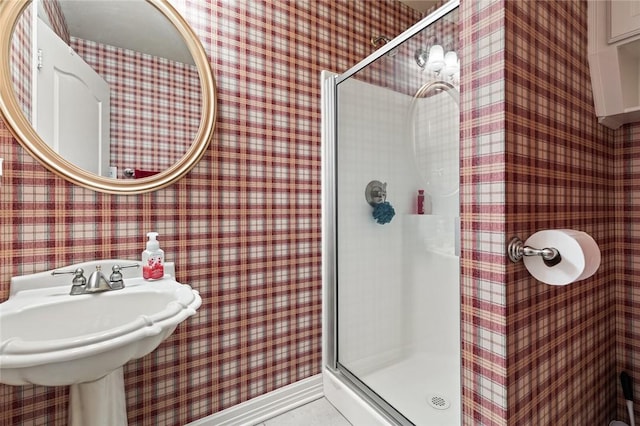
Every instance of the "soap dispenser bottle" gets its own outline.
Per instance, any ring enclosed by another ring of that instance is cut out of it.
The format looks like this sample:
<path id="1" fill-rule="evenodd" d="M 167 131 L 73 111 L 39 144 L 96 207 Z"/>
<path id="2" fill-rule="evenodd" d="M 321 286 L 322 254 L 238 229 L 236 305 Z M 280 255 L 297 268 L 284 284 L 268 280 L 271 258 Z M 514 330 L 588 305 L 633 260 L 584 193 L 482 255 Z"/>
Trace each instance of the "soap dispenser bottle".
<path id="1" fill-rule="evenodd" d="M 421 215 L 425 214 L 425 199 L 424 190 L 420 189 L 419 191 L 418 189 L 417 202 L 417 215 Z"/>
<path id="2" fill-rule="evenodd" d="M 156 231 L 147 233 L 148 240 L 146 245 L 146 249 L 142 253 L 143 278 L 149 280 L 156 280 L 164 277 L 164 251 L 160 249 L 157 239 L 158 234 Z"/>

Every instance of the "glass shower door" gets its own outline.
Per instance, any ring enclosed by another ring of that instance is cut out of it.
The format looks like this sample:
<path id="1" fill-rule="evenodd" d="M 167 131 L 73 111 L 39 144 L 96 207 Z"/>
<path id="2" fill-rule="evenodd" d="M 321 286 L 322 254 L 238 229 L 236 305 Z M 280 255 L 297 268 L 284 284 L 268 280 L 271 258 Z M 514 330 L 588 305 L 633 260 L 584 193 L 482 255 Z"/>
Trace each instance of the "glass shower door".
<path id="1" fill-rule="evenodd" d="M 458 219 L 459 213 L 459 107 L 458 102 L 459 64 L 451 59 L 457 51 L 457 5 L 450 4 L 422 22 L 423 28 L 413 27 L 384 53 L 335 78 L 335 140 L 333 164 L 335 197 L 335 212 L 334 368 L 376 405 L 391 415 L 398 424 L 455 425 L 460 423 L 459 251 Z"/>

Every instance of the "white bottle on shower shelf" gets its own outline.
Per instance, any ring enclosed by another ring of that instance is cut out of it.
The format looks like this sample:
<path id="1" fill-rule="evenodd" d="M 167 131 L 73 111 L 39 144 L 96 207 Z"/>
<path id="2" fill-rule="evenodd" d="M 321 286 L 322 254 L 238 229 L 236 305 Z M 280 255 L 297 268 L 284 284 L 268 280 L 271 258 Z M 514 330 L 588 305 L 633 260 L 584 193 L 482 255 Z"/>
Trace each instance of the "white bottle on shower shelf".
<path id="1" fill-rule="evenodd" d="M 146 245 L 146 249 L 142 253 L 143 278 L 149 280 L 155 280 L 163 278 L 164 274 L 164 251 L 159 247 L 159 243 L 157 240 L 158 232 L 149 232 L 147 234 L 148 240 Z"/>

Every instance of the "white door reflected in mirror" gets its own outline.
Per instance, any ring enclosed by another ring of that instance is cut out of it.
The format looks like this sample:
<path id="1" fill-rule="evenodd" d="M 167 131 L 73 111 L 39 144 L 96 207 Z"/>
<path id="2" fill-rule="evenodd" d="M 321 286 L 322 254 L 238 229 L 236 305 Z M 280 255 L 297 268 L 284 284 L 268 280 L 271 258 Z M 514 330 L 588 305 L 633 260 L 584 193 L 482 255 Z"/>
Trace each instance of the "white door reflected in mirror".
<path id="1" fill-rule="evenodd" d="M 100 76 L 42 21 L 38 17 L 37 34 L 37 45 L 39 61 L 34 71 L 37 76 L 33 106 L 33 116 L 36 129 L 46 143 L 65 159 L 75 165 L 95 174 L 108 177 L 110 169 L 110 89 L 108 83 Z"/>

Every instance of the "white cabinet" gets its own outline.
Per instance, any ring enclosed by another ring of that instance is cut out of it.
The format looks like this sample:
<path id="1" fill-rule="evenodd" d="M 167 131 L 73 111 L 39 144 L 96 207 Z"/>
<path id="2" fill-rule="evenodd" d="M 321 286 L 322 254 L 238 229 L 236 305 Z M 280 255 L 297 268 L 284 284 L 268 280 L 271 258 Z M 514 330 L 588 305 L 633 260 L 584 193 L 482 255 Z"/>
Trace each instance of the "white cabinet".
<path id="1" fill-rule="evenodd" d="M 589 36 L 588 55 L 596 114 L 603 125 L 615 129 L 626 123 L 640 121 L 640 0 L 614 0 L 610 1 L 592 0 L 588 3 L 588 30 Z"/>
<path id="2" fill-rule="evenodd" d="M 609 41 L 612 42 L 618 41 L 635 35 L 640 34 L 640 0 L 614 0 L 609 2 L 609 11 L 610 21 L 609 30 L 610 32 Z"/>

